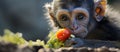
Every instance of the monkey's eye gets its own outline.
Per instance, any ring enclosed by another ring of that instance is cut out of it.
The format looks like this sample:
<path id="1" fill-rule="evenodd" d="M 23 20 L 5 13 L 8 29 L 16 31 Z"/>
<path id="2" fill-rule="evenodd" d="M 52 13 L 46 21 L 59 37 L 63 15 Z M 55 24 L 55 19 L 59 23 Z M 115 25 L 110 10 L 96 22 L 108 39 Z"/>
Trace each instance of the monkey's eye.
<path id="1" fill-rule="evenodd" d="M 61 21 L 67 21 L 68 20 L 68 16 L 64 14 L 65 15 L 61 15 L 60 18 Z"/>
<path id="2" fill-rule="evenodd" d="M 85 16 L 85 15 L 81 13 L 77 15 L 76 18 L 78 20 L 82 20 Z"/>

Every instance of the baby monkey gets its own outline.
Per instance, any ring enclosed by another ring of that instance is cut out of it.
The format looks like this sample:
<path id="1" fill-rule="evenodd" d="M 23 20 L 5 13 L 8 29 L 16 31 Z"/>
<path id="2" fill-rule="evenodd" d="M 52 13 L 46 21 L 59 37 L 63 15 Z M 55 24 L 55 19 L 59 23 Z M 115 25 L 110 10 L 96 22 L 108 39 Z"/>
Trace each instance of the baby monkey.
<path id="1" fill-rule="evenodd" d="M 113 17 L 110 13 L 112 12 L 112 10 L 108 8 L 107 7 L 107 1 L 105 0 L 53 0 L 50 4 L 46 4 L 46 6 L 45 6 L 48 12 L 47 11 L 49 18 L 54 25 L 53 28 L 56 27 L 61 28 L 65 28 L 69 29 L 76 38 L 72 39 L 70 39 L 74 42 L 78 43 L 78 44 L 74 45 L 73 46 L 73 47 L 77 47 L 81 45 L 81 44 L 79 44 L 80 42 L 81 43 L 81 39 L 79 38 L 92 39 L 107 40 L 120 40 L 120 29 L 117 23 L 117 26 L 112 19 L 118 19 L 119 17 L 118 15 L 114 16 L 114 18 Z M 119 21 L 115 21 L 119 23 L 120 21 L 118 20 Z M 114 12 L 113 14 L 115 14 Z"/>

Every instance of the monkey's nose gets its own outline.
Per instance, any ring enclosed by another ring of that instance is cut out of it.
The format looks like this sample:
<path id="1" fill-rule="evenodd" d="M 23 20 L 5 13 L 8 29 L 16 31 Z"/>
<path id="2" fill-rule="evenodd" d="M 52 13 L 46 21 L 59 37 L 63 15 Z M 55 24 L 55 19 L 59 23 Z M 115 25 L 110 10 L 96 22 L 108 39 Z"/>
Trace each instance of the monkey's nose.
<path id="1" fill-rule="evenodd" d="M 78 26 L 76 25 L 74 25 L 70 28 L 73 30 L 79 29 L 78 28 Z"/>

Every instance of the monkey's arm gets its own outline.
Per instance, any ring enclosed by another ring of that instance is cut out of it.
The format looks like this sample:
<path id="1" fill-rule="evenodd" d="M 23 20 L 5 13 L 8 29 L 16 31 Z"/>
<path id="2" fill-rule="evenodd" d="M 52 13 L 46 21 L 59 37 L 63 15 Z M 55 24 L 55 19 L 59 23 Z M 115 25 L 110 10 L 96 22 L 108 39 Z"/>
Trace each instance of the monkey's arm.
<path id="1" fill-rule="evenodd" d="M 70 47 L 70 46 L 75 48 L 80 47 L 90 47 L 94 48 L 103 47 L 104 46 L 109 48 L 110 47 L 120 48 L 120 42 L 116 41 L 109 41 L 95 40 L 90 40 L 84 39 L 75 38 L 71 39 L 69 41 L 67 40 L 65 45 Z M 75 43 L 76 43 L 76 44 L 75 45 Z"/>
<path id="2" fill-rule="evenodd" d="M 85 44 L 84 43 L 82 39 L 78 38 L 72 38 L 65 41 L 65 46 L 68 47 L 72 46 L 72 47 L 76 48 L 81 46 Z"/>

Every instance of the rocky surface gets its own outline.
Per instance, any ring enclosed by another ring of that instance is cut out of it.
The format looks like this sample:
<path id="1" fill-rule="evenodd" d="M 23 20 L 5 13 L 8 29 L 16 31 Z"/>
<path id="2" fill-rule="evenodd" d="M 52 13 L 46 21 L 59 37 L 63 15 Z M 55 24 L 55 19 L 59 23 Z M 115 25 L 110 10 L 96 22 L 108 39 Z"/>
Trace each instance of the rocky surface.
<path id="1" fill-rule="evenodd" d="M 70 48 L 65 48 L 53 49 L 39 49 L 38 52 L 120 52 L 120 49 L 116 48 L 110 48 L 106 47 L 102 46 L 104 47 L 94 48 L 86 47 L 74 48 L 68 47 Z"/>
<path id="2" fill-rule="evenodd" d="M 85 40 L 84 43 L 86 43 L 82 46 L 78 48 L 66 47 L 61 48 L 57 49 L 47 48 L 49 49 L 44 48 L 41 46 L 35 46 L 31 47 L 25 46 L 19 46 L 14 44 L 2 42 L 0 42 L 0 52 L 120 52 L 120 42 L 108 41 L 93 40 Z"/>

